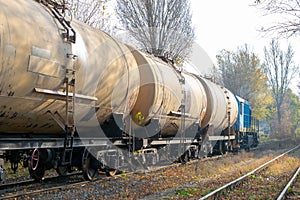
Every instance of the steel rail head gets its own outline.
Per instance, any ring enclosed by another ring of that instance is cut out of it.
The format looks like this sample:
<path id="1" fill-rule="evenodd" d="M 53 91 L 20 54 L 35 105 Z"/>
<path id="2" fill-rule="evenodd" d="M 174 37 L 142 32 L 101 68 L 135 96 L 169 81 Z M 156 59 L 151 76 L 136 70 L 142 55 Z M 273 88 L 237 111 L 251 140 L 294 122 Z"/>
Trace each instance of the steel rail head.
<path id="1" fill-rule="evenodd" d="M 268 165 L 269 164 L 280 158 L 289 153 L 293 151 L 294 151 L 300 147 L 300 145 L 297 146 L 282 154 L 265 163 L 257 168 L 246 174 L 234 180 L 229 183 L 228 183 L 217 189 L 208 194 L 203 197 L 202 197 L 198 200 L 203 200 L 213 196 L 225 189 L 240 181 L 245 179 L 252 174 Z"/>
<path id="2" fill-rule="evenodd" d="M 298 167 L 298 169 L 296 171 L 293 176 L 285 187 L 277 198 L 277 200 L 285 199 L 284 198 L 284 197 L 286 194 L 289 188 L 295 180 L 300 172 L 300 167 Z"/>

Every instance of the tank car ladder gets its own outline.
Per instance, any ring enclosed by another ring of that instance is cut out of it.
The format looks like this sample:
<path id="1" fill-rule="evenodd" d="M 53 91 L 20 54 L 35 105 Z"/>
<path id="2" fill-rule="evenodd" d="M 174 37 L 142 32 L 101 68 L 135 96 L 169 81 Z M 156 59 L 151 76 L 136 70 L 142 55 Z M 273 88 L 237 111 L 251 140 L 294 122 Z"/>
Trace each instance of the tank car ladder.
<path id="1" fill-rule="evenodd" d="M 75 84 L 75 71 L 73 68 L 73 63 L 76 58 L 76 56 L 69 54 L 67 54 L 69 60 L 70 58 L 70 63 L 72 63 L 67 66 L 66 71 L 66 75 L 64 84 L 65 86 L 65 90 L 66 98 L 65 96 L 66 105 L 65 103 L 66 110 L 65 131 L 64 148 L 63 152 L 62 165 L 67 165 L 71 164 L 72 161 L 73 147 L 75 128 L 75 121 L 74 117 L 75 111 Z"/>
<path id="2" fill-rule="evenodd" d="M 37 0 L 44 5 L 50 10 L 53 15 L 63 27 L 64 31 L 62 34 L 63 37 L 66 42 L 75 43 L 76 39 L 76 32 L 71 25 L 71 22 L 72 18 L 70 21 L 65 19 L 65 14 L 66 16 L 67 12 L 71 13 L 70 12 L 68 5 L 68 1 L 67 0 L 63 0 L 60 2 L 58 2 L 54 0 Z"/>
<path id="3" fill-rule="evenodd" d="M 228 147 L 227 145 L 228 149 L 226 149 L 232 151 L 233 149 L 231 148 L 233 148 L 231 143 L 230 136 L 232 128 L 231 125 L 231 119 L 232 105 L 232 101 L 231 103 L 228 91 L 225 90 L 225 94 L 227 101 L 227 115 L 228 121 L 227 119 L 228 129 L 227 135 L 228 137 Z M 225 135 L 226 137 L 226 132 Z"/>
<path id="4" fill-rule="evenodd" d="M 180 123 L 180 127 L 179 131 L 180 135 L 180 139 L 179 150 L 180 154 L 178 155 L 181 163 L 186 163 L 187 161 L 186 156 L 187 156 L 185 140 L 186 116 L 186 89 L 185 91 L 186 82 L 185 77 L 182 75 L 181 70 L 176 71 L 178 72 L 179 81 L 181 86 L 181 91 L 182 95 L 181 104 L 179 109 L 182 114 L 181 116 Z M 185 152 L 182 154 L 180 153 Z"/>
<path id="5" fill-rule="evenodd" d="M 64 145 L 62 154 L 61 165 L 71 165 L 73 153 L 73 147 L 75 128 L 75 121 L 74 117 L 75 113 L 75 71 L 74 67 L 77 56 L 72 54 L 73 53 L 69 53 L 65 56 L 67 56 L 68 62 L 66 66 L 66 73 L 63 88 L 65 92 L 65 117 L 66 115 L 65 122 L 65 132 Z M 39 2 L 46 6 L 51 12 L 54 17 L 56 18 L 63 28 L 62 37 L 63 35 L 64 42 L 70 44 L 70 51 L 72 48 L 71 44 L 76 42 L 76 33 L 71 25 L 71 21 L 66 20 L 65 16 L 67 13 L 65 12 L 70 12 L 68 6 L 68 1 L 64 0 L 59 2 L 52 0 L 43 0 Z"/>

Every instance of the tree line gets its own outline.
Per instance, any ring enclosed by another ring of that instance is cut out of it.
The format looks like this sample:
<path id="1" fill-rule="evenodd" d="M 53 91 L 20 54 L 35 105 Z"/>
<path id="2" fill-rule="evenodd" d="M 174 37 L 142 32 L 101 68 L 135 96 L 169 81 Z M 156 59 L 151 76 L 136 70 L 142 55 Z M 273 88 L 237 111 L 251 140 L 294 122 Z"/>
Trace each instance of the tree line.
<path id="1" fill-rule="evenodd" d="M 299 97 L 295 94 L 289 88 L 291 81 L 299 72 L 299 67 L 294 62 L 294 53 L 290 45 L 285 51 L 280 46 L 278 41 L 272 40 L 269 45 L 270 46 L 264 48 L 264 60 L 260 61 L 259 57 L 254 53 L 250 51 L 248 45 L 241 46 L 235 51 L 221 51 L 217 58 L 219 70 L 217 75 L 219 83 L 222 84 L 234 93 L 248 100 L 253 110 L 253 115 L 260 120 L 264 120 L 268 125 L 273 136 L 278 137 L 285 137 L 288 135 L 293 135 L 299 130 L 300 114 L 300 104 Z"/>
<path id="2" fill-rule="evenodd" d="M 248 44 L 238 47 L 236 51 L 232 51 L 222 50 L 217 56 L 217 69 L 214 76 L 218 77 L 217 81 L 229 89 L 234 93 L 248 100 L 252 106 L 254 116 L 261 120 L 265 120 L 271 129 L 271 133 L 275 136 L 280 136 L 285 134 L 294 134 L 299 131 L 300 121 L 300 106 L 299 97 L 289 89 L 291 81 L 295 76 L 300 76 L 299 72 L 299 68 L 294 61 L 294 53 L 292 47 L 288 46 L 287 50 L 282 50 L 277 39 L 273 39 L 268 46 L 264 48 L 264 59 L 260 60 L 254 52 L 250 51 Z M 126 30 L 133 39 L 132 41 L 136 47 L 146 52 L 154 55 L 160 57 L 168 55 L 175 61 L 182 63 L 185 60 L 189 58 L 191 47 L 195 39 L 195 31 L 193 25 L 190 4 L 189 0 L 100 0 L 70 0 L 71 4 L 71 10 L 75 18 L 80 20 L 96 28 L 101 29 L 114 35 L 116 26 L 111 26 L 111 19 L 118 21 L 120 25 L 117 30 Z M 285 21 L 281 21 L 274 25 L 262 29 L 263 32 L 274 34 L 279 37 L 290 37 L 298 34 L 300 30 L 300 0 L 256 0 L 255 5 L 267 15 L 279 14 L 284 16 Z M 108 7 L 111 2 L 116 2 L 114 11 L 108 11 Z"/>

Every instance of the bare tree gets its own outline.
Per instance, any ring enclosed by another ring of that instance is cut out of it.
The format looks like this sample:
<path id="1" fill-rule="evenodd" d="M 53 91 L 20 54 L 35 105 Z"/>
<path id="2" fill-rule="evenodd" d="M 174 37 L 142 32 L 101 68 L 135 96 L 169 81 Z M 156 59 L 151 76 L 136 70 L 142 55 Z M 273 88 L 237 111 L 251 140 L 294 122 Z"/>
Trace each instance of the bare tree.
<path id="1" fill-rule="evenodd" d="M 112 13 L 108 11 L 109 4 L 112 0 L 68 0 L 71 5 L 71 11 L 74 18 L 93 27 L 97 29 L 100 29 L 111 33 L 111 29 L 109 19 L 111 17 Z"/>
<path id="2" fill-rule="evenodd" d="M 190 0 L 117 0 L 117 6 L 116 11 L 119 18 L 124 27 L 137 42 L 139 47 L 145 51 L 156 56 L 162 56 L 166 53 L 175 58 L 184 58 L 189 54 L 189 50 L 195 38 L 194 29 L 192 25 L 190 6 Z"/>
<path id="3" fill-rule="evenodd" d="M 269 80 L 269 84 L 271 88 L 273 97 L 275 101 L 275 105 L 277 114 L 278 123 L 281 124 L 282 118 L 282 109 L 281 109 L 285 96 L 287 92 L 292 79 L 294 78 L 298 70 L 298 68 L 294 63 L 293 59 L 294 53 L 290 45 L 288 47 L 287 51 L 283 52 L 280 48 L 278 41 L 272 40 L 269 49 L 264 48 L 265 56 L 265 71 L 267 74 Z"/>
<path id="4" fill-rule="evenodd" d="M 278 20 L 280 16 L 280 20 L 278 21 L 273 25 L 267 28 L 266 28 L 262 30 L 268 33 L 278 33 L 280 37 L 281 36 L 290 37 L 296 34 L 299 34 L 300 28 L 300 0 L 256 0 L 255 3 L 256 3 L 258 8 L 262 9 L 265 13 L 265 15 L 273 15 L 278 16 L 277 20 Z"/>

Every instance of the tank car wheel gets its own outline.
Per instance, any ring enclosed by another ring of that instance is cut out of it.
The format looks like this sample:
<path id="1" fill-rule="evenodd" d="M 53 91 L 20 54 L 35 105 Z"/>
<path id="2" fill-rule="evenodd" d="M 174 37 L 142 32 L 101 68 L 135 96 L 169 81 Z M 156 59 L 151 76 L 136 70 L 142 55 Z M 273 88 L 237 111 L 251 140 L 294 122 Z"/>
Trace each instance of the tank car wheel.
<path id="1" fill-rule="evenodd" d="M 203 158 L 207 158 L 210 153 L 211 153 L 211 149 L 210 146 L 211 146 L 209 142 L 204 142 L 201 146 L 199 151 L 198 152 L 198 158 L 201 159 Z"/>
<path id="2" fill-rule="evenodd" d="M 198 156 L 195 155 L 198 155 L 198 150 L 194 149 L 190 149 L 190 159 L 194 159 Z"/>
<path id="3" fill-rule="evenodd" d="M 11 168 L 14 172 L 15 174 L 18 168 L 18 162 L 11 162 Z"/>
<path id="4" fill-rule="evenodd" d="M 209 141 L 207 136 L 205 136 L 201 145 L 200 144 L 200 148 L 198 150 L 198 159 L 206 158 L 212 155 L 213 153 L 213 146 L 211 141 Z"/>
<path id="5" fill-rule="evenodd" d="M 38 181 L 43 179 L 45 171 L 44 165 L 40 162 L 40 153 L 38 149 L 37 148 L 33 150 L 28 163 L 28 167 L 30 175 L 33 179 L 38 180 Z"/>
<path id="6" fill-rule="evenodd" d="M 69 171 L 69 170 L 68 166 L 59 166 L 55 169 L 56 171 L 59 175 L 65 177 L 63 176 L 67 176 L 67 174 Z"/>
<path id="7" fill-rule="evenodd" d="M 153 166 L 157 164 L 159 161 L 159 155 L 157 154 L 153 154 L 151 158 L 151 165 L 153 165 Z"/>
<path id="8" fill-rule="evenodd" d="M 188 158 L 188 154 L 186 151 L 184 154 L 180 156 L 179 161 L 179 162 L 183 164 L 187 163 L 189 159 Z"/>
<path id="9" fill-rule="evenodd" d="M 97 161 L 90 152 L 86 149 L 85 149 L 83 154 L 82 161 L 82 165 L 83 175 L 84 179 L 89 181 L 93 181 L 98 171 L 97 165 Z"/>
<path id="10" fill-rule="evenodd" d="M 118 170 L 114 169 L 107 169 L 105 172 L 106 176 L 111 177 L 111 176 L 115 176 L 118 172 Z"/>
<path id="11" fill-rule="evenodd" d="M 217 152 L 221 155 L 225 155 L 227 153 L 226 148 L 226 147 L 223 141 L 219 141 L 218 144 L 219 142 L 218 146 L 219 144 L 218 149 L 219 152 Z"/>

